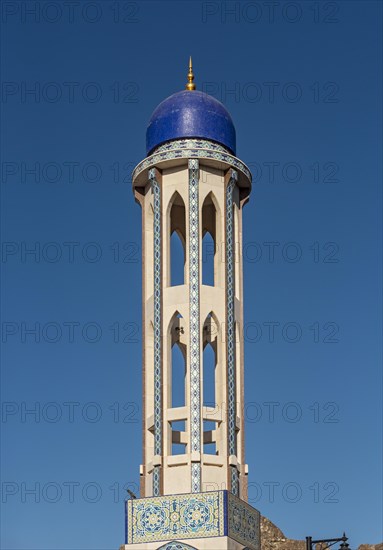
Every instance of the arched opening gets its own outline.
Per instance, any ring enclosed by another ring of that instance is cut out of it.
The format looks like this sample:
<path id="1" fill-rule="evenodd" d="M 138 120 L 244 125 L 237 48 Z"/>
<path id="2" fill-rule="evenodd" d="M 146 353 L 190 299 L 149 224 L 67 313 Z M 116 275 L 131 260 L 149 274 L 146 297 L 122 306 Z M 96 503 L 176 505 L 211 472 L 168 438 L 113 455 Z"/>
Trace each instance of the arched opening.
<path id="1" fill-rule="evenodd" d="M 169 365 L 167 389 L 168 393 L 167 405 L 170 410 L 186 406 L 186 353 L 187 349 L 186 338 L 184 327 L 184 320 L 181 314 L 176 312 L 173 316 L 169 326 Z M 187 445 L 186 436 L 186 416 L 182 416 L 183 413 L 176 416 L 174 420 L 169 421 L 168 430 L 168 450 L 171 455 L 185 454 Z"/>
<path id="2" fill-rule="evenodd" d="M 217 401 L 217 365 L 218 361 L 217 354 L 218 328 L 218 324 L 211 312 L 207 317 L 203 325 L 203 367 L 202 371 L 203 383 L 203 406 L 215 410 Z M 217 422 L 208 418 L 208 416 L 203 418 L 203 453 L 217 455 L 216 436 Z"/>
<path id="3" fill-rule="evenodd" d="M 216 421 L 207 420 L 203 420 L 203 450 L 204 454 L 218 455 L 215 435 L 216 425 Z"/>
<path id="4" fill-rule="evenodd" d="M 179 343 L 175 343 L 172 347 L 171 354 L 171 407 L 172 408 L 185 406 L 185 397 L 186 365 L 185 356 Z"/>
<path id="5" fill-rule="evenodd" d="M 183 285 L 185 281 L 186 241 L 186 224 L 185 207 L 184 202 L 177 191 L 173 196 L 170 202 L 169 239 L 169 267 L 168 272 L 169 274 L 168 281 L 169 286 Z"/>
<path id="6" fill-rule="evenodd" d="M 214 265 L 215 245 L 214 240 L 210 232 L 206 231 L 203 237 L 202 242 L 202 284 L 210 286 L 214 286 Z"/>
<path id="7" fill-rule="evenodd" d="M 216 403 L 216 396 L 217 376 L 216 377 L 217 360 L 218 324 L 211 311 L 207 317 L 203 325 L 203 360 L 202 364 L 203 384 L 203 406 L 215 407 Z"/>
<path id="8" fill-rule="evenodd" d="M 240 380 L 240 374 L 238 370 L 239 366 L 237 360 L 239 349 L 239 325 L 235 320 L 234 324 L 233 339 L 234 337 L 233 348 L 233 355 L 234 365 L 233 376 L 234 396 L 235 417 L 241 417 L 241 412 L 239 409 L 239 403 L 241 403 L 241 390 L 239 382 Z M 234 454 L 238 454 L 238 433 L 239 429 L 235 421 L 234 438 L 234 447 L 235 451 Z"/>
<path id="9" fill-rule="evenodd" d="M 170 427 L 171 441 L 171 456 L 177 455 L 184 454 L 186 453 L 186 421 L 184 420 L 175 421 L 169 422 Z"/>
<path id="10" fill-rule="evenodd" d="M 214 407 L 216 402 L 215 387 L 215 381 L 216 377 L 215 373 L 216 365 L 216 354 L 210 341 L 205 347 L 203 351 L 203 403 L 205 406 Z"/>
<path id="11" fill-rule="evenodd" d="M 234 199 L 233 210 L 233 257 L 234 267 L 233 265 L 234 288 L 235 296 L 239 299 L 239 284 L 240 252 L 239 227 L 239 207 Z"/>
<path id="12" fill-rule="evenodd" d="M 148 350 L 146 360 L 153 362 L 154 360 L 154 326 L 153 321 L 149 321 L 147 334 L 145 340 L 145 348 Z M 154 420 L 148 427 L 146 434 L 146 444 L 148 448 L 154 448 L 155 443 L 154 430 Z M 146 402 L 147 389 L 146 385 L 147 381 L 146 377 L 144 378 L 145 384 L 143 397 Z"/>
<path id="13" fill-rule="evenodd" d="M 186 402 L 186 350 L 187 352 L 184 327 L 184 319 L 180 313 L 176 312 L 171 319 L 169 327 L 169 349 L 170 359 L 169 363 L 168 384 L 169 391 L 168 396 L 168 407 L 172 408 L 185 406 Z"/>
<path id="14" fill-rule="evenodd" d="M 202 284 L 210 286 L 214 286 L 217 282 L 217 233 L 216 229 L 217 219 L 217 214 L 215 205 L 212 198 L 212 194 L 209 193 L 204 202 L 202 208 Z"/>

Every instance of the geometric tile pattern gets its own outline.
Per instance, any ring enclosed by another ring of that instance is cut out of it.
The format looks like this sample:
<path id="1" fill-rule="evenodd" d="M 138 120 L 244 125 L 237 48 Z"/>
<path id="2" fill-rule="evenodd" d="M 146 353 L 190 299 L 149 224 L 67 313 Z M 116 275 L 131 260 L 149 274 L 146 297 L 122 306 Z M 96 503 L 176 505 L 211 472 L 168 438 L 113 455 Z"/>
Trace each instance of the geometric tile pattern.
<path id="1" fill-rule="evenodd" d="M 159 146 L 155 149 L 155 153 L 159 153 L 165 151 L 173 151 L 177 149 L 192 149 L 197 148 L 202 149 L 202 148 L 214 151 L 227 152 L 229 151 L 223 146 L 211 141 L 202 139 L 195 138 L 193 139 L 180 139 L 171 141 Z"/>
<path id="2" fill-rule="evenodd" d="M 176 542 L 167 543 L 164 545 L 158 548 L 158 550 L 198 550 L 193 547 L 189 545 L 175 541 Z"/>
<path id="3" fill-rule="evenodd" d="M 167 543 L 164 545 L 158 548 L 158 550 L 198 550 L 193 547 L 189 545 L 175 541 L 176 542 Z"/>
<path id="4" fill-rule="evenodd" d="M 231 487 L 231 491 L 234 495 L 239 496 L 239 474 L 237 468 L 231 464 L 230 469 Z"/>
<path id="5" fill-rule="evenodd" d="M 196 493 L 200 491 L 201 489 L 201 466 L 200 462 L 192 462 L 191 465 L 191 489 L 192 493 Z"/>
<path id="6" fill-rule="evenodd" d="M 228 533 L 230 537 L 247 547 L 256 550 L 261 550 L 260 537 L 260 513 L 248 504 L 233 495 L 229 492 L 228 497 L 228 511 L 227 515 L 228 519 Z"/>
<path id="7" fill-rule="evenodd" d="M 235 276 L 234 265 L 235 259 L 234 238 L 233 193 L 238 176 L 236 171 L 232 170 L 230 176 L 226 191 L 226 218 L 225 222 L 226 232 L 226 293 L 227 315 L 227 373 L 228 395 L 228 454 L 237 456 L 236 417 L 236 387 L 235 358 L 235 325 L 234 308 L 235 286 Z M 238 472 L 235 466 L 231 466 L 231 490 L 234 495 L 239 495 L 239 487 Z"/>
<path id="8" fill-rule="evenodd" d="M 164 495 L 166 496 L 127 500 L 128 511 L 127 516 L 128 520 L 127 539 L 127 544 L 182 539 L 223 536 L 225 531 L 224 496 L 224 491 L 216 491 L 194 494 Z"/>
<path id="9" fill-rule="evenodd" d="M 199 303 L 199 239 L 199 161 L 195 159 L 188 159 L 189 181 L 189 314 L 190 336 L 190 392 L 191 414 L 190 424 L 191 452 L 200 452 L 201 448 L 201 421 L 200 370 L 200 326 Z M 192 493 L 198 493 L 201 489 L 201 469 L 200 462 L 193 462 L 191 468 L 191 489 Z"/>
<path id="10" fill-rule="evenodd" d="M 149 170 L 149 178 L 153 194 L 154 216 L 153 230 L 154 244 L 154 347 L 154 455 L 162 455 L 162 363 L 161 340 L 161 324 L 162 320 L 161 309 L 162 305 L 161 284 L 161 190 L 155 176 L 155 169 Z M 153 472 L 153 495 L 157 497 L 160 493 L 160 466 L 155 466 Z"/>
<path id="11" fill-rule="evenodd" d="M 153 483 L 153 495 L 155 496 L 159 496 L 161 492 L 160 488 L 161 488 L 160 466 L 157 465 L 153 467 L 152 477 Z"/>
<path id="12" fill-rule="evenodd" d="M 189 550 L 194 548 L 192 541 L 190 546 L 184 543 L 180 543 L 178 539 L 189 539 L 208 538 L 220 536 L 228 536 L 247 548 L 251 550 L 260 550 L 260 516 L 259 511 L 225 490 L 191 494 L 184 494 L 128 500 L 126 506 L 127 525 L 126 530 L 126 544 L 155 542 L 164 543 L 158 550 Z"/>
<path id="13" fill-rule="evenodd" d="M 198 140 L 189 140 L 179 140 L 166 144 L 166 149 L 161 150 L 157 150 L 151 155 L 142 160 L 136 167 L 132 174 L 132 182 L 143 171 L 156 165 L 162 161 L 181 158 L 193 159 L 192 158 L 212 159 L 224 162 L 231 165 L 237 170 L 243 173 L 251 183 L 252 178 L 251 173 L 247 166 L 236 157 L 224 151 L 217 149 L 213 149 L 210 145 L 206 147 L 207 142 L 201 143 L 202 147 L 199 146 Z M 183 142 L 183 147 L 180 146 L 180 142 Z"/>

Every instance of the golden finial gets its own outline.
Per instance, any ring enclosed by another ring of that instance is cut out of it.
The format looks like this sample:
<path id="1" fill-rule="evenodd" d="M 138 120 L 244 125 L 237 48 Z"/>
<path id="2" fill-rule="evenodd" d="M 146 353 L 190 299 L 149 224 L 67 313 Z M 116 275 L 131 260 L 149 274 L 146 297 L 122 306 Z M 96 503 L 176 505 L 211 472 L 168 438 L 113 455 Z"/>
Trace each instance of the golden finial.
<path id="1" fill-rule="evenodd" d="M 188 81 L 188 82 L 185 87 L 187 90 L 192 91 L 196 89 L 196 86 L 194 82 L 194 75 L 192 65 L 192 59 L 190 55 L 189 62 Z"/>

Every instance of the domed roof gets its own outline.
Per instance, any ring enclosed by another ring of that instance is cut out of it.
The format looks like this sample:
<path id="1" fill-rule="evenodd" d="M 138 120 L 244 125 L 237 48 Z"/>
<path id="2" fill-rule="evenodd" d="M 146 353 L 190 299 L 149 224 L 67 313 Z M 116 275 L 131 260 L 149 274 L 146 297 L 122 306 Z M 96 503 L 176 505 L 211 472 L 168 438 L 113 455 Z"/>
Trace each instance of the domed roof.
<path id="1" fill-rule="evenodd" d="M 211 140 L 226 147 L 235 156 L 236 148 L 236 137 L 234 125 L 230 115 L 224 106 L 219 101 L 205 93 L 192 89 L 178 92 L 167 98 L 159 104 L 153 113 L 148 125 L 146 135 L 147 155 L 151 154 L 155 148 L 168 141 L 185 138 L 197 138 Z"/>

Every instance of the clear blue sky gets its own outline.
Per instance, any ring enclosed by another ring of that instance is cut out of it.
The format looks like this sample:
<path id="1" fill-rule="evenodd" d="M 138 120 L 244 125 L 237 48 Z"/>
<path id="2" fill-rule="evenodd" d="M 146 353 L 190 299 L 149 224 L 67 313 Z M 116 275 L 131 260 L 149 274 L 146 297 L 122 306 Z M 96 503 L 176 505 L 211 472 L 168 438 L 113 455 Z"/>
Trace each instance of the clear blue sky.
<path id="1" fill-rule="evenodd" d="M 193 54 L 197 86 L 223 101 L 233 116 L 237 131 L 237 155 L 253 169 L 256 182 L 244 214 L 245 349 L 247 436 L 246 454 L 249 466 L 250 502 L 292 538 L 340 536 L 345 529 L 352 545 L 381 542 L 381 293 L 380 226 L 381 2 L 279 2 L 272 13 L 263 2 L 93 2 L 69 3 L 55 2 L 2 2 L 2 202 L 3 281 L 6 285 L 2 302 L 2 548 L 9 550 L 114 550 L 124 541 L 124 485 L 136 491 L 141 453 L 141 321 L 140 210 L 131 193 L 130 171 L 145 155 L 145 127 L 152 111 L 161 100 L 184 87 L 188 55 Z M 26 332 L 37 324 L 37 336 Z M 27 172 L 37 164 L 37 175 Z M 26 412 L 36 406 L 35 416 Z M 26 252 L 37 246 L 35 255 Z"/>

